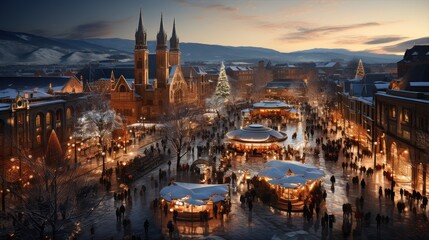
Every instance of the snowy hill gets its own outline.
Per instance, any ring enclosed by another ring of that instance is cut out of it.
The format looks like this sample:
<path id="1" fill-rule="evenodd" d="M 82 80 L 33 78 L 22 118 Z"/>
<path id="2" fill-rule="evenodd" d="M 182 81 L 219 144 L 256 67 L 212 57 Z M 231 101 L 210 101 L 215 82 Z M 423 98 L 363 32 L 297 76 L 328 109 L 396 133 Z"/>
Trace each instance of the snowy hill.
<path id="1" fill-rule="evenodd" d="M 107 60 L 111 58 L 115 58 L 119 55 L 123 55 L 122 51 L 111 49 L 98 45 L 79 40 L 57 39 L 47 38 L 30 34 L 4 31 L 0 30 L 0 65 L 29 64 L 65 64 L 86 63 L 90 61 L 98 61 Z M 128 58 L 131 56 L 125 55 L 124 58 Z"/>
<path id="2" fill-rule="evenodd" d="M 117 38 L 95 39 L 84 39 L 80 40 L 70 39 L 62 39 L 48 38 L 30 34 L 4 31 L 0 30 L 0 65 L 31 64 L 83 64 L 93 61 L 132 61 L 133 57 L 132 55 L 134 48 L 134 40 L 121 39 Z M 360 58 L 367 63 L 390 63 L 399 61 L 402 56 L 383 54 L 377 54 L 366 52 L 354 52 L 344 49 L 315 49 L 285 53 L 279 52 L 271 49 L 255 47 L 238 47 L 192 43 L 180 43 L 183 62 L 207 61 L 218 61 L 222 60 L 233 61 L 243 61 L 256 62 L 261 59 L 268 59 L 274 62 L 320 62 L 329 61 L 333 59 L 340 59 L 346 62 L 351 60 Z M 148 47 L 150 52 L 154 52 L 156 43 L 153 41 L 148 41 Z"/>

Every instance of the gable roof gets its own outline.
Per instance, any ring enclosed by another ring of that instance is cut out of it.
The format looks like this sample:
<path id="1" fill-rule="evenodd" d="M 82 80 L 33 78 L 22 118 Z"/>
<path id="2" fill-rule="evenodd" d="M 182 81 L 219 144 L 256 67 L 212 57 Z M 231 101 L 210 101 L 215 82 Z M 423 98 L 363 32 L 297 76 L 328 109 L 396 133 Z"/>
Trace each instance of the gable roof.
<path id="1" fill-rule="evenodd" d="M 113 90 L 117 91 L 118 90 L 118 86 L 121 85 L 122 82 L 128 89 L 126 90 L 131 91 L 132 89 L 132 88 L 129 83 L 124 77 L 122 74 L 117 81 L 113 89 Z"/>
<path id="2" fill-rule="evenodd" d="M 49 77 L 0 77 L 0 96 L 4 98 L 6 97 L 13 98 L 17 96 L 19 91 L 20 92 L 26 91 L 31 92 L 35 91 L 38 93 L 45 93 L 42 95 L 46 96 L 50 85 L 50 83 L 54 92 L 61 92 L 68 82 L 73 78 L 74 78 L 78 81 L 75 77 L 66 76 L 56 77 L 58 76 L 53 77 L 47 76 Z"/>

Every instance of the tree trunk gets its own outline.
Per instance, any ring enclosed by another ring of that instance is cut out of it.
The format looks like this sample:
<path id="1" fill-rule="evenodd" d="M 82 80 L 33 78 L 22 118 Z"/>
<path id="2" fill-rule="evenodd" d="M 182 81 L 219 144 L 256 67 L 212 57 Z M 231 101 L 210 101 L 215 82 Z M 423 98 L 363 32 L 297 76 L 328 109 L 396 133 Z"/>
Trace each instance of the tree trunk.
<path id="1" fill-rule="evenodd" d="M 177 155 L 176 160 L 177 158 L 176 166 L 176 170 L 177 172 L 180 168 L 180 163 L 181 159 L 180 152 L 176 152 Z"/>
<path id="2" fill-rule="evenodd" d="M 55 222 L 57 221 L 55 221 L 51 224 L 52 228 L 52 239 L 55 240 L 56 230 Z"/>

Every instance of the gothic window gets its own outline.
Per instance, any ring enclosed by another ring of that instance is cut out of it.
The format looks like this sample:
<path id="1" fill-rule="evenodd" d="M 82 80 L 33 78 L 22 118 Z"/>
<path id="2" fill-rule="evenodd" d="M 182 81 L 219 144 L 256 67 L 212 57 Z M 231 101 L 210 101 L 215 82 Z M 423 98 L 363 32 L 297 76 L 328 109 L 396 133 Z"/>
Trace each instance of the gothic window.
<path id="1" fill-rule="evenodd" d="M 41 125 L 41 117 L 39 113 L 36 117 L 36 122 L 35 120 L 36 124 L 36 127 L 40 127 Z"/>
<path id="2" fill-rule="evenodd" d="M 124 85 L 120 85 L 119 90 L 119 92 L 126 92 L 126 87 Z"/>
<path id="3" fill-rule="evenodd" d="M 49 131 L 52 127 L 52 114 L 51 112 L 47 112 L 46 117 L 46 127 Z"/>
<path id="4" fill-rule="evenodd" d="M 70 107 L 66 109 L 66 119 L 70 124 L 70 122 L 72 119 L 72 113 L 73 113 L 71 108 Z"/>

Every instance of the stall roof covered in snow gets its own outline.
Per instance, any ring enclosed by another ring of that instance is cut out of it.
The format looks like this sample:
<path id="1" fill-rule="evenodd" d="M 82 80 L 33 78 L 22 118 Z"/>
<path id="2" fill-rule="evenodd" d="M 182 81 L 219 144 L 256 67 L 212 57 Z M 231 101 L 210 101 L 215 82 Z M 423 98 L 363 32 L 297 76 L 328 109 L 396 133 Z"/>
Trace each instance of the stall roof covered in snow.
<path id="1" fill-rule="evenodd" d="M 274 160 L 266 163 L 265 166 L 266 167 L 259 172 L 258 176 L 270 178 L 270 183 L 280 185 L 284 187 L 292 188 L 301 185 L 305 184 L 309 180 L 315 180 L 319 179 L 324 176 L 324 172 L 313 165 L 309 164 L 304 164 L 299 162 L 293 161 L 286 161 Z"/>
<path id="2" fill-rule="evenodd" d="M 186 198 L 186 202 L 193 205 L 202 205 L 206 201 L 210 200 L 214 202 L 220 201 L 224 199 L 223 195 L 229 192 L 227 184 L 199 184 L 178 182 L 174 182 L 172 185 L 164 187 L 160 192 L 161 197 L 166 200 L 169 201 L 176 199 L 181 199 Z"/>
<path id="3" fill-rule="evenodd" d="M 261 102 L 256 103 L 252 106 L 255 108 L 287 108 L 291 107 L 291 106 L 283 102 L 279 101 L 263 101 Z"/>
<path id="4" fill-rule="evenodd" d="M 286 140 L 287 136 L 286 133 L 280 132 L 267 127 L 263 126 L 259 124 L 252 124 L 248 126 L 241 129 L 234 130 L 226 134 L 226 136 L 229 140 L 233 140 L 241 142 L 259 143 L 276 142 L 280 142 Z"/>

